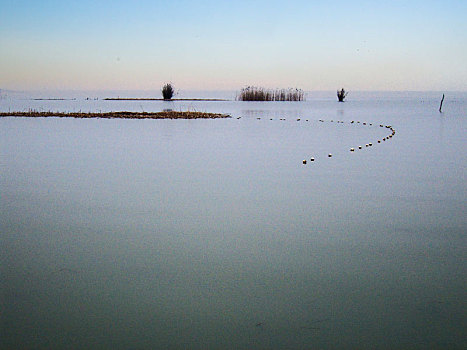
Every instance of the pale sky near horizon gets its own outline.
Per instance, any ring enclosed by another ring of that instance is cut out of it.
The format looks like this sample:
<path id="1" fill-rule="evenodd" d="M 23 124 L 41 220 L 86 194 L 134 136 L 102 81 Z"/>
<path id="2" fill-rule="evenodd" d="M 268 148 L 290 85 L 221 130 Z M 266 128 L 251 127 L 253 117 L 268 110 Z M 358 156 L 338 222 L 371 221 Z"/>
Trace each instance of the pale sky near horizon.
<path id="1" fill-rule="evenodd" d="M 186 1 L 182 0 L 162 1 L 90 1 L 12 1 L 0 0 L 0 89 L 88 89 L 159 90 L 163 83 L 171 81 L 178 89 L 224 90 L 237 89 L 250 85 L 278 88 L 295 87 L 307 90 L 333 90 L 342 87 L 352 90 L 467 90 L 467 1 L 409 1 L 275 1 Z"/>

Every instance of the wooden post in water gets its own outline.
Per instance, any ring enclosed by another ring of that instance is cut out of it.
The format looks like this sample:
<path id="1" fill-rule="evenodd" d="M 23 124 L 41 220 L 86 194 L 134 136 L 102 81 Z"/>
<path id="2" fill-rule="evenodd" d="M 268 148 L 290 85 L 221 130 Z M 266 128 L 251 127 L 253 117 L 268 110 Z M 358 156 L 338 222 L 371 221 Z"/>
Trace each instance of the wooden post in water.
<path id="1" fill-rule="evenodd" d="M 442 98 L 440 103 L 439 112 L 442 113 L 442 106 L 444 99 L 445 95 L 443 94 Z"/>

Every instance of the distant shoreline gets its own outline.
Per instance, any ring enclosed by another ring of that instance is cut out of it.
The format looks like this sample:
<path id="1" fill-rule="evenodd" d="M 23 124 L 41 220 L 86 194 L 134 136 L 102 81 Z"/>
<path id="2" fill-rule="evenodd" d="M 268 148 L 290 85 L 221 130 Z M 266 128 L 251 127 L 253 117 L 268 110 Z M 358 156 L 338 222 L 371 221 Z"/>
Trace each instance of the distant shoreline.
<path id="1" fill-rule="evenodd" d="M 40 101 L 44 100 L 49 101 L 59 101 L 72 100 L 76 100 L 76 98 L 35 98 L 31 100 Z"/>
<path id="2" fill-rule="evenodd" d="M 231 116 L 227 114 L 198 112 L 192 112 L 188 111 L 184 112 L 173 111 L 155 112 L 131 112 L 127 111 L 94 113 L 88 112 L 54 112 L 50 111 L 44 112 L 34 111 L 22 112 L 0 112 L 0 117 L 44 117 L 77 118 L 95 118 L 118 119 L 208 119 L 227 118 L 231 118 Z"/>
<path id="3" fill-rule="evenodd" d="M 202 98 L 178 98 L 172 99 L 152 98 L 105 98 L 102 100 L 119 101 L 168 101 L 166 102 L 175 101 L 230 101 L 226 99 Z"/>

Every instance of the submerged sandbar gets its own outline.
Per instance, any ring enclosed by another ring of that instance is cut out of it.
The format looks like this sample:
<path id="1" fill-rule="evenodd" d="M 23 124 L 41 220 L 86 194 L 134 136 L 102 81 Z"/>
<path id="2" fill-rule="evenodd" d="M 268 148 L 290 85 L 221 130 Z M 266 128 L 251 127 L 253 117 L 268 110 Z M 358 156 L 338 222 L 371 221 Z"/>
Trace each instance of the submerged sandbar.
<path id="1" fill-rule="evenodd" d="M 46 111 L 48 112 L 34 111 L 20 112 L 0 112 L 0 117 L 60 117 L 83 118 L 103 118 L 112 119 L 116 118 L 125 119 L 207 119 L 226 118 L 230 118 L 231 116 L 227 114 L 185 111 L 173 111 L 151 112 L 131 112 L 127 111 L 111 112 L 100 112 L 96 113 L 90 112 L 58 112 Z"/>

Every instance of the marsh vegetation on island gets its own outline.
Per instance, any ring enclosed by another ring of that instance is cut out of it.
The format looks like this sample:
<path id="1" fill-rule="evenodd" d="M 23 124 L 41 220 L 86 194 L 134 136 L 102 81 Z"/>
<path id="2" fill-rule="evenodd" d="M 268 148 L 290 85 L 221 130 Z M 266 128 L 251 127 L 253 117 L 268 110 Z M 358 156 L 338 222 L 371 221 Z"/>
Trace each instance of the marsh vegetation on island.
<path id="1" fill-rule="evenodd" d="M 83 118 L 100 118 L 113 119 L 117 118 L 124 119 L 207 119 L 226 118 L 230 118 L 230 115 L 218 113 L 211 113 L 192 111 L 173 111 L 151 112 L 131 112 L 127 111 L 94 113 L 92 112 L 62 112 L 44 111 L 31 110 L 24 112 L 1 112 L 0 117 L 60 117 Z"/>

